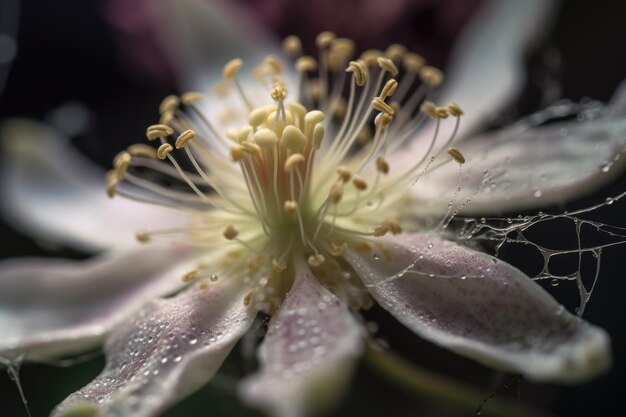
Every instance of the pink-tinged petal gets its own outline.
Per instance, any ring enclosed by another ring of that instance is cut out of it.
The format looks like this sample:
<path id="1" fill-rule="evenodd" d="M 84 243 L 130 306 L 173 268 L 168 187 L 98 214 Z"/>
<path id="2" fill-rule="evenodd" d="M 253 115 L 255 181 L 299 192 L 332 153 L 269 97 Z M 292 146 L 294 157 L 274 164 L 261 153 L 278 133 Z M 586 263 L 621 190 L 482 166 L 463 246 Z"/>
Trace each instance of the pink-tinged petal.
<path id="1" fill-rule="evenodd" d="M 306 264 L 301 260 L 296 266 L 296 280 L 279 311 L 272 319 L 266 337 L 259 349 L 260 371 L 242 383 L 240 393 L 247 403 L 263 409 L 277 417 L 293 417 L 307 415 L 315 409 L 325 408 L 338 398 L 351 373 L 355 361 L 362 351 L 362 335 L 358 325 L 346 306 L 318 282 Z"/>
<path id="2" fill-rule="evenodd" d="M 621 172 L 624 165 L 623 153 L 626 149 L 626 83 L 618 89 L 605 114 L 593 120 L 561 122 L 539 127 L 525 127 L 515 126 L 469 139 L 457 145 L 467 160 L 461 171 L 461 189 L 456 202 L 462 204 L 470 197 L 472 202 L 463 209 L 463 214 L 481 213 L 524 209 L 552 204 L 560 204 L 594 189 L 612 179 Z M 420 206 L 426 210 L 436 211 L 446 207 L 459 182 L 459 171 L 458 164 L 451 162 L 420 179 L 414 188 L 414 196 L 424 203 Z"/>
<path id="3" fill-rule="evenodd" d="M 81 415 L 78 411 L 89 410 L 99 417 L 127 416 L 140 417 L 157 416 L 172 404 L 207 383 L 217 371 L 223 361 L 254 319 L 255 312 L 243 305 L 240 277 L 230 276 L 205 289 L 194 286 L 173 298 L 153 301 L 115 332 L 105 345 L 107 364 L 101 374 L 89 384 L 67 398 L 53 413 L 54 417 Z"/>
<path id="4" fill-rule="evenodd" d="M 146 204 L 141 204 L 120 198 L 111 199 L 107 197 L 103 171 L 85 159 L 54 131 L 44 125 L 29 121 L 12 121 L 4 124 L 1 132 L 2 156 L 0 168 L 0 191 L 3 197 L 0 201 L 0 208 L 11 224 L 38 238 L 69 244 L 82 249 L 96 250 L 135 245 L 135 230 L 158 225 L 162 227 L 179 224 L 184 220 L 177 213 Z"/>
<path id="5" fill-rule="evenodd" d="M 415 234 L 382 239 L 372 242 L 373 252 L 366 254 L 350 251 L 346 259 L 361 277 L 379 304 L 415 333 L 441 346 L 490 366 L 519 373 L 533 380 L 572 383 L 581 382 L 606 370 L 611 364 L 610 342 L 607 334 L 602 330 L 569 313 L 544 290 L 516 268 L 491 256 L 443 240 L 432 234 Z"/>
<path id="6" fill-rule="evenodd" d="M 0 356 L 10 357 L 24 354 L 29 358 L 74 353 L 97 346 L 110 330 L 152 298 L 166 294 L 181 286 L 181 276 L 195 267 L 190 258 L 193 254 L 187 247 L 158 247 L 151 245 L 123 253 L 110 253 L 85 261 L 74 261 L 55 259 L 15 259 L 0 263 Z"/>

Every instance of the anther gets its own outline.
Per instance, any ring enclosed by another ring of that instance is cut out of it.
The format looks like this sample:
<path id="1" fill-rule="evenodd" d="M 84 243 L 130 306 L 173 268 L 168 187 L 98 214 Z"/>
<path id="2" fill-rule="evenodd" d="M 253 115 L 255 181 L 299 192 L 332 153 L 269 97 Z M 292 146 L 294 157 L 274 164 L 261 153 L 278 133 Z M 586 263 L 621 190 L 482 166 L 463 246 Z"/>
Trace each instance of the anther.
<path id="1" fill-rule="evenodd" d="M 381 69 L 388 71 L 390 73 L 392 77 L 396 77 L 398 75 L 399 71 L 395 64 L 390 59 L 382 57 L 378 57 L 376 61 Z"/>
<path id="2" fill-rule="evenodd" d="M 389 226 L 385 224 L 381 224 L 383 225 L 377 225 L 374 229 L 374 236 L 377 237 L 381 237 L 385 235 L 389 232 Z"/>
<path id="3" fill-rule="evenodd" d="M 330 190 L 329 195 L 329 197 L 330 201 L 334 204 L 338 204 L 341 200 L 343 196 L 343 194 L 342 189 L 339 183 L 334 183 Z"/>
<path id="4" fill-rule="evenodd" d="M 271 95 L 270 93 L 272 99 L 276 101 L 284 100 L 287 96 L 287 89 L 282 84 L 278 83 L 272 88 L 271 93 Z"/>
<path id="5" fill-rule="evenodd" d="M 292 200 L 286 200 L 284 203 L 284 209 L 286 213 L 293 214 L 297 212 L 298 206 L 297 202 L 296 202 Z"/>
<path id="6" fill-rule="evenodd" d="M 389 45 L 385 52 L 386 57 L 392 60 L 401 60 L 407 52 L 407 48 L 403 45 L 399 44 L 395 43 L 397 44 L 393 44 Z"/>
<path id="7" fill-rule="evenodd" d="M 426 63 L 426 60 L 421 56 L 417 54 L 413 53 L 407 53 L 403 59 L 403 64 L 406 70 L 414 72 L 418 72 Z"/>
<path id="8" fill-rule="evenodd" d="M 240 145 L 235 145 L 230 148 L 230 156 L 233 161 L 237 162 L 242 160 L 245 156 L 245 152 L 244 148 Z"/>
<path id="9" fill-rule="evenodd" d="M 273 270 L 277 273 L 279 273 L 285 270 L 286 268 L 286 264 L 283 262 L 276 259 L 274 259 L 272 260 L 272 264 Z"/>
<path id="10" fill-rule="evenodd" d="M 185 146 L 188 141 L 192 139 L 196 136 L 196 133 L 192 130 L 186 130 L 178 136 L 177 141 L 176 139 L 175 145 L 176 149 L 179 149 Z"/>
<path id="11" fill-rule="evenodd" d="M 321 49 L 328 47 L 332 41 L 337 36 L 332 32 L 328 31 L 324 31 L 317 35 L 317 36 L 315 40 L 316 46 Z"/>
<path id="12" fill-rule="evenodd" d="M 398 87 L 398 83 L 395 79 L 391 78 L 385 84 L 379 96 L 382 100 L 383 100 L 393 95 L 396 91 Z"/>
<path id="13" fill-rule="evenodd" d="M 271 68 L 274 73 L 278 74 L 282 73 L 283 69 L 283 65 L 282 64 L 278 58 L 272 55 L 268 55 L 265 59 L 264 63 Z"/>
<path id="14" fill-rule="evenodd" d="M 254 289 L 251 289 L 244 295 L 243 300 L 243 304 L 244 306 L 248 306 L 250 303 L 254 294 Z"/>
<path id="15" fill-rule="evenodd" d="M 313 57 L 309 56 L 302 56 L 296 60 L 295 66 L 296 70 L 300 72 L 304 72 L 315 71 L 317 68 L 317 63 L 315 59 Z"/>
<path id="16" fill-rule="evenodd" d="M 132 161 L 132 157 L 127 151 L 123 151 L 116 155 L 113 161 L 113 165 L 116 170 L 116 174 L 121 178 L 125 174 Z"/>
<path id="17" fill-rule="evenodd" d="M 375 109 L 380 111 L 389 115 L 393 115 L 395 113 L 394 112 L 393 108 L 386 103 L 380 98 L 379 97 L 375 97 L 372 101 L 372 105 Z"/>
<path id="18" fill-rule="evenodd" d="M 355 176 L 352 178 L 352 182 L 357 189 L 362 191 L 367 189 L 367 183 L 364 179 L 359 176 Z"/>
<path id="19" fill-rule="evenodd" d="M 383 174 L 388 174 L 390 168 L 389 164 L 383 156 L 379 156 L 376 161 L 377 170 Z"/>
<path id="20" fill-rule="evenodd" d="M 131 156 L 136 157 L 141 157 L 153 159 L 157 159 L 156 151 L 154 147 L 141 143 L 130 145 L 127 149 L 127 151 Z"/>
<path id="21" fill-rule="evenodd" d="M 155 124 L 157 125 L 152 125 L 147 128 L 146 132 L 146 136 L 148 140 L 153 140 L 158 138 L 165 137 L 170 135 L 174 132 L 172 128 L 164 124 Z"/>
<path id="22" fill-rule="evenodd" d="M 137 230 L 135 234 L 135 237 L 138 242 L 145 243 L 149 242 L 151 239 L 151 238 L 148 232 L 144 230 Z"/>
<path id="23" fill-rule="evenodd" d="M 367 50 L 362 53 L 360 58 L 366 65 L 370 65 L 372 66 L 377 64 L 377 59 L 382 56 L 383 56 L 383 52 L 379 50 L 373 49 L 369 49 L 371 50 Z"/>
<path id="24" fill-rule="evenodd" d="M 306 109 L 301 103 L 297 102 L 290 102 L 287 106 L 289 110 L 293 115 L 296 118 L 300 120 L 306 115 L 307 111 Z"/>
<path id="25" fill-rule="evenodd" d="M 189 92 L 182 94 L 180 99 L 182 103 L 183 104 L 187 106 L 191 105 L 195 103 L 204 99 L 205 98 L 203 94 L 198 92 Z"/>
<path id="26" fill-rule="evenodd" d="M 456 161 L 460 164 L 462 164 L 466 162 L 465 158 L 461 152 L 456 148 L 452 147 L 448 148 L 447 153 Z"/>
<path id="27" fill-rule="evenodd" d="M 310 255 L 307 260 L 309 266 L 314 267 L 318 267 L 324 263 L 325 261 L 325 257 L 321 254 L 317 254 L 313 255 Z"/>
<path id="28" fill-rule="evenodd" d="M 172 111 L 169 111 L 162 113 L 159 119 L 159 123 L 164 125 L 168 125 L 173 121 L 174 117 L 174 112 Z"/>
<path id="29" fill-rule="evenodd" d="M 324 125 L 320 124 L 317 124 L 313 130 L 312 139 L 312 145 L 313 149 L 317 150 L 320 149 L 322 141 L 323 141 L 325 133 L 325 129 Z"/>
<path id="30" fill-rule="evenodd" d="M 262 124 L 266 119 L 268 115 L 266 111 L 262 108 L 258 108 L 250 112 L 248 119 L 249 123 L 252 127 L 256 127 Z"/>
<path id="31" fill-rule="evenodd" d="M 390 124 L 393 119 L 393 115 L 392 114 L 384 113 L 380 113 L 375 117 L 374 122 L 375 126 L 380 127 L 386 127 Z"/>
<path id="32" fill-rule="evenodd" d="M 262 148 L 267 149 L 273 149 L 278 142 L 278 138 L 275 132 L 271 130 L 266 128 L 262 128 L 255 132 L 254 135 L 255 142 Z"/>
<path id="33" fill-rule="evenodd" d="M 249 154 L 255 156 L 260 156 L 261 154 L 261 148 L 258 144 L 251 142 L 247 141 L 243 141 L 242 140 L 241 145 L 244 151 Z"/>
<path id="34" fill-rule="evenodd" d="M 437 106 L 436 111 L 437 118 L 444 119 L 446 119 L 450 114 L 447 108 L 445 107 L 438 107 Z"/>
<path id="35" fill-rule="evenodd" d="M 436 105 L 432 102 L 428 101 L 424 101 L 420 107 L 420 110 L 424 113 L 430 117 L 435 119 L 438 118 Z"/>
<path id="36" fill-rule="evenodd" d="M 451 102 L 446 106 L 449 112 L 452 116 L 458 117 L 464 114 L 463 110 L 462 110 L 458 104 L 454 102 Z"/>
<path id="37" fill-rule="evenodd" d="M 402 232 L 402 228 L 399 222 L 396 218 L 390 218 L 383 223 L 388 226 L 391 233 L 395 235 L 400 233 Z"/>
<path id="38" fill-rule="evenodd" d="M 344 183 L 349 181 L 352 176 L 352 173 L 347 167 L 343 166 L 339 166 L 336 171 L 341 179 Z"/>
<path id="39" fill-rule="evenodd" d="M 302 132 L 296 127 L 292 125 L 289 125 L 284 128 L 281 139 L 281 144 L 291 151 L 298 152 L 304 149 L 306 145 L 306 138 Z"/>
<path id="40" fill-rule="evenodd" d="M 336 257 L 341 256 L 342 256 L 346 253 L 348 248 L 348 244 L 345 242 L 339 245 L 336 244 L 331 242 L 331 254 Z"/>
<path id="41" fill-rule="evenodd" d="M 172 145 L 168 143 L 163 143 L 157 150 L 157 156 L 159 159 L 164 160 L 170 152 L 174 149 Z"/>
<path id="42" fill-rule="evenodd" d="M 294 58 L 300 56 L 302 52 L 302 45 L 299 37 L 291 35 L 285 38 L 282 45 L 283 49 L 287 56 Z"/>
<path id="43" fill-rule="evenodd" d="M 239 234 L 239 233 L 236 228 L 232 225 L 228 225 L 224 230 L 223 232 L 223 236 L 228 240 L 232 240 L 236 238 Z"/>
<path id="44" fill-rule="evenodd" d="M 362 61 L 351 61 L 346 69 L 346 72 L 352 72 L 354 76 L 356 84 L 361 87 L 364 86 L 367 79 L 367 71 L 365 66 Z"/>
<path id="45" fill-rule="evenodd" d="M 302 154 L 296 153 L 287 158 L 285 162 L 284 167 L 285 172 L 290 172 L 299 164 L 305 161 L 305 157 Z"/>
<path id="46" fill-rule="evenodd" d="M 117 175 L 116 170 L 111 170 L 106 173 L 105 177 L 106 181 L 106 191 L 109 198 L 113 198 L 114 197 L 116 193 L 116 189 L 120 179 Z"/>
<path id="47" fill-rule="evenodd" d="M 443 81 L 444 77 L 442 71 L 434 67 L 430 66 L 424 66 L 420 71 L 419 75 L 421 80 L 425 83 L 433 87 L 438 87 Z"/>
<path id="48" fill-rule="evenodd" d="M 198 275 L 199 271 L 197 270 L 193 270 L 184 274 L 181 278 L 183 282 L 188 283 L 190 282 Z"/>
<path id="49" fill-rule="evenodd" d="M 326 118 L 325 114 L 321 111 L 317 110 L 313 110 L 305 114 L 304 118 L 306 126 L 308 127 L 313 126 L 324 121 Z"/>
<path id="50" fill-rule="evenodd" d="M 178 97 L 174 95 L 167 95 L 161 102 L 159 108 L 159 114 L 161 115 L 167 112 L 171 112 L 177 108 L 180 102 Z"/>
<path id="51" fill-rule="evenodd" d="M 234 78 L 236 74 L 242 66 L 243 65 L 243 61 L 241 59 L 237 58 L 233 59 L 226 64 L 223 69 L 223 78 L 227 80 L 230 80 Z"/>

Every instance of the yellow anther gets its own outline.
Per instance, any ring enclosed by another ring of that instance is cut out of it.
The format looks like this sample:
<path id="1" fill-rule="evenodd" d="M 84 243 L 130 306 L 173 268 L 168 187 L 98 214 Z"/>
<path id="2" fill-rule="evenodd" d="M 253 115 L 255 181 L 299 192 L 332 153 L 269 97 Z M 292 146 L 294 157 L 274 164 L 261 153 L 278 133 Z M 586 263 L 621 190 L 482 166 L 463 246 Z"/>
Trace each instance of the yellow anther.
<path id="1" fill-rule="evenodd" d="M 266 111 L 264 109 L 258 108 L 257 108 L 250 113 L 248 117 L 249 124 L 254 127 L 256 127 L 262 124 L 266 119 L 268 115 Z"/>
<path id="2" fill-rule="evenodd" d="M 297 212 L 298 206 L 297 202 L 290 200 L 286 200 L 284 203 L 284 209 L 286 213 L 293 214 Z"/>
<path id="3" fill-rule="evenodd" d="M 232 240 L 236 238 L 239 234 L 238 230 L 231 224 L 226 227 L 223 232 L 223 236 L 228 240 Z"/>
<path id="4" fill-rule="evenodd" d="M 339 182 L 335 182 L 337 183 L 334 183 L 329 192 L 329 200 L 334 204 L 336 204 L 340 202 L 343 196 L 343 193 L 341 185 Z"/>
<path id="5" fill-rule="evenodd" d="M 278 142 L 278 138 L 275 132 L 271 130 L 266 128 L 262 128 L 255 132 L 254 135 L 255 142 L 262 148 L 267 149 L 273 149 Z"/>
<path id="6" fill-rule="evenodd" d="M 427 115 L 432 118 L 438 118 L 436 105 L 432 102 L 428 101 L 424 101 L 420 107 L 420 110 Z"/>
<path id="7" fill-rule="evenodd" d="M 344 242 L 339 245 L 336 244 L 331 242 L 331 249 L 330 251 L 332 255 L 338 257 L 338 256 L 342 256 L 346 253 L 348 248 L 348 243 Z"/>
<path id="8" fill-rule="evenodd" d="M 188 283 L 192 281 L 199 273 L 199 271 L 197 270 L 193 270 L 184 274 L 181 278 L 183 282 Z"/>
<path id="9" fill-rule="evenodd" d="M 317 35 L 317 36 L 315 40 L 316 46 L 321 49 L 328 47 L 332 41 L 337 36 L 332 32 L 328 31 L 324 31 Z"/>
<path id="10" fill-rule="evenodd" d="M 182 94 L 180 99 L 183 104 L 187 106 L 188 106 L 204 99 L 205 98 L 203 94 L 198 92 L 189 92 Z"/>
<path id="11" fill-rule="evenodd" d="M 390 124 L 393 119 L 393 115 L 385 113 L 380 113 L 375 117 L 374 124 L 378 127 L 386 127 Z"/>
<path id="12" fill-rule="evenodd" d="M 317 124 L 313 130 L 312 139 L 312 147 L 316 150 L 320 149 L 322 141 L 323 141 L 325 133 L 325 129 L 324 125 L 320 124 Z"/>
<path id="13" fill-rule="evenodd" d="M 116 170 L 118 177 L 122 177 L 132 162 L 132 158 L 130 154 L 126 151 L 122 151 L 115 156 L 113 161 L 113 165 Z"/>
<path id="14" fill-rule="evenodd" d="M 385 235 L 389 232 L 389 226 L 385 224 L 381 224 L 383 225 L 377 225 L 374 229 L 374 236 L 377 237 L 381 237 Z"/>
<path id="15" fill-rule="evenodd" d="M 279 83 L 272 88 L 271 92 L 271 96 L 273 100 L 278 101 L 284 100 L 287 96 L 287 90 L 284 85 L 283 85 Z"/>
<path id="16" fill-rule="evenodd" d="M 398 75 L 399 71 L 395 64 L 390 59 L 382 57 L 378 57 L 376 61 L 381 69 L 388 71 L 390 73 L 392 77 L 396 77 Z"/>
<path id="17" fill-rule="evenodd" d="M 449 115 L 450 114 L 447 108 L 445 107 L 437 107 L 436 110 L 437 117 L 441 119 L 446 119 Z"/>
<path id="18" fill-rule="evenodd" d="M 344 183 L 349 181 L 352 177 L 352 173 L 347 167 L 343 166 L 339 166 L 336 170 L 340 178 Z"/>
<path id="19" fill-rule="evenodd" d="M 336 51 L 347 56 L 353 55 L 355 49 L 355 45 L 354 41 L 348 38 L 336 38 L 332 40 L 330 47 L 331 47 L 331 50 Z"/>
<path id="20" fill-rule="evenodd" d="M 287 107 L 289 110 L 298 120 L 302 120 L 307 112 L 306 107 L 304 107 L 301 103 L 297 102 L 292 102 L 287 105 Z"/>
<path id="21" fill-rule="evenodd" d="M 389 115 L 393 115 L 394 113 L 394 109 L 378 97 L 375 97 L 372 101 L 372 106 L 377 110 Z"/>
<path id="22" fill-rule="evenodd" d="M 164 124 L 158 124 L 156 125 L 152 125 L 147 128 L 146 132 L 146 136 L 149 140 L 153 140 L 158 138 L 165 137 L 170 135 L 174 132 L 172 128 Z"/>
<path id="23" fill-rule="evenodd" d="M 418 72 L 426 63 L 426 60 L 421 56 L 417 54 L 408 52 L 403 59 L 403 64 L 406 70 L 414 72 Z"/>
<path id="24" fill-rule="evenodd" d="M 398 87 L 398 83 L 395 79 L 391 78 L 385 84 L 379 96 L 382 100 L 383 100 L 393 95 L 396 91 Z"/>
<path id="25" fill-rule="evenodd" d="M 446 106 L 449 112 L 452 116 L 458 117 L 464 114 L 463 110 L 462 110 L 458 104 L 454 102 L 451 102 Z"/>
<path id="26" fill-rule="evenodd" d="M 232 160 L 236 162 L 240 161 L 244 158 L 246 153 L 244 149 L 241 145 L 235 145 L 230 148 L 230 156 Z"/>
<path id="27" fill-rule="evenodd" d="M 174 110 L 178 107 L 179 103 L 179 99 L 177 96 L 173 95 L 169 95 L 164 98 L 161 102 L 159 108 L 159 114 L 163 114 L 167 112 L 170 112 Z"/>
<path id="28" fill-rule="evenodd" d="M 305 114 L 304 118 L 306 127 L 310 127 L 313 126 L 324 121 L 326 118 L 325 114 L 321 111 L 317 110 L 313 110 Z"/>
<path id="29" fill-rule="evenodd" d="M 251 301 L 254 294 L 254 289 L 251 289 L 244 295 L 243 300 L 243 305 L 245 306 L 249 306 Z"/>
<path id="30" fill-rule="evenodd" d="M 300 153 L 296 153 L 290 156 L 289 156 L 285 162 L 284 167 L 285 172 L 290 172 L 299 164 L 304 162 L 305 161 L 305 157 L 301 154 Z"/>
<path id="31" fill-rule="evenodd" d="M 390 218 L 383 223 L 388 226 L 391 233 L 395 235 L 400 233 L 402 232 L 402 228 L 399 222 L 396 218 Z"/>
<path id="32" fill-rule="evenodd" d="M 249 154 L 255 156 L 260 156 L 261 154 L 261 148 L 258 144 L 251 142 L 247 141 L 243 141 L 242 140 L 241 145 L 244 151 Z"/>
<path id="33" fill-rule="evenodd" d="M 271 69 L 274 73 L 279 74 L 283 71 L 283 66 L 280 60 L 276 57 L 272 55 L 268 55 L 265 59 L 264 63 Z"/>
<path id="34" fill-rule="evenodd" d="M 168 143 L 163 143 L 157 150 L 157 156 L 159 159 L 164 160 L 170 152 L 174 149 L 172 145 Z"/>
<path id="35" fill-rule="evenodd" d="M 302 132 L 296 127 L 292 125 L 288 125 L 283 129 L 281 140 L 281 144 L 291 151 L 298 152 L 302 151 L 305 147 L 307 143 L 306 138 Z"/>
<path id="36" fill-rule="evenodd" d="M 403 45 L 399 44 L 395 43 L 397 44 L 392 44 L 386 49 L 385 53 L 386 57 L 392 60 L 401 60 L 407 52 L 407 48 Z"/>
<path id="37" fill-rule="evenodd" d="M 172 111 L 169 111 L 162 113 L 159 119 L 159 123 L 164 125 L 168 125 L 173 121 L 174 117 L 174 112 Z"/>
<path id="38" fill-rule="evenodd" d="M 317 68 L 317 62 L 313 57 L 309 56 L 302 56 L 296 60 L 295 66 L 296 70 L 300 72 L 304 72 L 315 71 Z"/>
<path id="39" fill-rule="evenodd" d="M 366 67 L 362 61 L 351 61 L 346 69 L 346 72 L 352 72 L 356 83 L 359 86 L 364 86 L 367 79 L 367 71 Z"/>
<path id="40" fill-rule="evenodd" d="M 462 164 L 466 162 L 465 158 L 461 152 L 456 148 L 452 147 L 448 148 L 447 153 L 455 160 L 460 164 Z"/>
<path id="41" fill-rule="evenodd" d="M 135 237 L 138 242 L 145 243 L 149 242 L 151 239 L 151 237 L 149 233 L 145 230 L 137 230 L 135 233 Z"/>
<path id="42" fill-rule="evenodd" d="M 376 161 L 377 170 L 383 174 L 388 174 L 390 169 L 389 163 L 386 160 L 383 156 L 379 156 Z"/>
<path id="43" fill-rule="evenodd" d="M 228 62 L 223 68 L 223 78 L 227 80 L 230 80 L 234 78 L 236 74 L 242 66 L 243 65 L 243 61 L 239 58 L 235 58 Z"/>
<path id="44" fill-rule="evenodd" d="M 207 290 L 205 289 L 209 288 L 209 284 L 205 279 L 198 284 L 198 288 L 202 290 Z"/>
<path id="45" fill-rule="evenodd" d="M 352 178 L 352 182 L 357 189 L 362 191 L 367 189 L 368 186 L 367 183 L 364 179 L 359 176 L 355 176 Z"/>
<path id="46" fill-rule="evenodd" d="M 318 267 L 324 263 L 325 261 L 325 257 L 321 254 L 317 254 L 313 255 L 310 255 L 307 260 L 309 266 L 314 267 Z"/>
<path id="47" fill-rule="evenodd" d="M 300 38 L 294 35 L 286 37 L 283 41 L 282 46 L 284 51 L 286 55 L 292 58 L 296 58 L 302 54 L 302 46 Z"/>
<path id="48" fill-rule="evenodd" d="M 155 148 L 145 144 L 140 143 L 131 145 L 127 148 L 127 152 L 134 157 L 143 157 L 145 158 L 156 159 L 157 157 Z"/>
<path id="49" fill-rule="evenodd" d="M 441 70 L 432 66 L 424 66 L 419 73 L 420 79 L 425 83 L 433 87 L 437 87 L 442 84 L 443 80 L 444 80 L 444 76 Z"/>
<path id="50" fill-rule="evenodd" d="M 367 50 L 362 53 L 360 58 L 366 65 L 370 65 L 372 66 L 377 64 L 377 59 L 382 56 L 384 55 L 382 51 L 374 49 L 369 49 L 371 50 Z"/>
<path id="51" fill-rule="evenodd" d="M 178 136 L 177 141 L 176 139 L 175 145 L 176 149 L 179 149 L 185 146 L 188 141 L 192 139 L 196 136 L 196 133 L 192 130 L 186 130 Z"/>
<path id="52" fill-rule="evenodd" d="M 106 190 L 108 197 L 112 198 L 114 197 L 116 193 L 116 189 L 120 179 L 117 175 L 117 170 L 110 170 L 105 174 L 106 186 Z"/>

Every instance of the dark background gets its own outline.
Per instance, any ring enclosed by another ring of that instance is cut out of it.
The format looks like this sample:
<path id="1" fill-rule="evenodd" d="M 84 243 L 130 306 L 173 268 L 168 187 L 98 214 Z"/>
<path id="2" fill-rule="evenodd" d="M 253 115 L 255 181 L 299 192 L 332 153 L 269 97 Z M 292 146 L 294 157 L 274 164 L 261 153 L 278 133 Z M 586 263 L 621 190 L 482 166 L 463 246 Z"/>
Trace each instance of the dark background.
<path id="1" fill-rule="evenodd" d="M 103 2 L 82 0 L 55 2 L 48 0 L 30 0 L 20 3 L 18 51 L 4 90 L 0 92 L 0 118 L 26 117 L 55 122 L 59 107 L 78 109 L 84 117 L 72 135 L 75 144 L 90 158 L 106 167 L 124 145 L 141 139 L 146 125 L 153 121 L 159 101 L 163 96 L 176 91 L 167 71 L 148 72 L 134 64 L 122 51 L 119 34 L 103 18 Z M 622 384 L 626 375 L 625 304 L 626 286 L 622 258 L 624 249 L 605 250 L 600 281 L 585 314 L 587 320 L 606 329 L 612 336 L 615 364 L 609 374 L 582 386 L 562 387 L 514 382 L 508 390 L 493 382 L 499 376 L 472 362 L 440 350 L 419 340 L 380 310 L 375 309 L 367 316 L 381 328 L 380 335 L 396 351 L 420 365 L 476 384 L 499 396 L 516 396 L 519 387 L 520 399 L 561 416 L 626 416 Z M 576 100 L 587 97 L 606 101 L 626 74 L 626 8 L 620 1 L 570 1 L 562 6 L 558 19 L 546 42 L 528 56 L 529 87 L 522 98 L 503 113 L 508 117 L 527 114 L 539 108 L 547 86 L 559 87 L 562 96 Z M 443 405 L 431 404 L 428 399 L 406 391 L 382 378 L 363 364 L 358 370 L 348 395 L 334 415 L 450 416 L 471 416 L 473 412 L 463 413 L 450 411 Z M 101 357 L 70 368 L 40 365 L 24 365 L 21 374 L 22 384 L 34 416 L 44 416 L 68 394 L 90 381 L 104 364 Z M 246 368 L 235 351 L 217 380 L 168 412 L 167 416 L 213 415 L 217 416 L 258 415 L 239 404 L 234 393 L 234 383 Z M 67 249 L 52 251 L 40 247 L 6 223 L 0 223 L 0 258 L 29 255 L 83 258 L 88 255 Z M 17 390 L 6 374 L 0 374 L 0 416 L 26 416 Z M 565 208 L 546 208 L 552 212 L 595 204 L 626 189 L 626 177 L 622 177 Z M 624 201 L 594 212 L 595 220 L 623 226 Z M 404 16 L 403 24 L 429 21 L 428 10 Z M 0 0 L 0 32 L 14 23 Z M 444 52 L 451 40 L 444 38 L 431 41 Z M 520 255 L 510 252 L 513 261 L 524 262 Z M 0 80 L 9 66 L 0 66 Z"/>

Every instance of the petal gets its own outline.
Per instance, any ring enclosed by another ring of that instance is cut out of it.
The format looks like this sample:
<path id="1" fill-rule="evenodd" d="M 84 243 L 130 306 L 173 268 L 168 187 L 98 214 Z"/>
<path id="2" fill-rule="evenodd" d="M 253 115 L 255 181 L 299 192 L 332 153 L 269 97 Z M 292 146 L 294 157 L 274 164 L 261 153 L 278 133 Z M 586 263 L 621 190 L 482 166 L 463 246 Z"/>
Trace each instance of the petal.
<path id="1" fill-rule="evenodd" d="M 92 382 L 66 399 L 53 413 L 55 417 L 81 415 L 77 411 L 87 409 L 99 417 L 118 416 L 146 417 L 158 415 L 170 405 L 208 382 L 216 372 L 223 361 L 254 319 L 255 313 L 243 305 L 239 277 L 228 277 L 204 290 L 195 286 L 173 298 L 154 301 L 141 310 L 138 314 L 115 332 L 105 345 L 107 365 L 100 375 Z"/>
<path id="2" fill-rule="evenodd" d="M 361 277 L 379 304 L 415 333 L 441 346 L 490 366 L 519 373 L 533 380 L 573 383 L 588 379 L 607 369 L 611 361 L 609 336 L 602 330 L 569 313 L 538 285 L 516 268 L 488 255 L 445 241 L 432 234 L 415 234 L 378 240 L 373 253 L 365 255 L 350 251 L 346 258 Z"/>
<path id="3" fill-rule="evenodd" d="M 181 247 L 158 247 L 152 245 L 132 251 L 105 255 L 86 261 L 72 261 L 56 259 L 16 259 L 0 263 L 0 356 L 13 356 L 24 354 L 31 358 L 73 353 L 97 346 L 107 332 L 132 312 L 138 309 L 150 299 L 170 292 L 180 287 L 182 275 L 192 269 L 189 249 Z"/>
<path id="4" fill-rule="evenodd" d="M 358 325 L 346 306 L 318 282 L 304 262 L 300 261 L 296 266 L 296 280 L 279 311 L 272 319 L 266 336 L 259 350 L 260 371 L 243 382 L 240 392 L 244 400 L 250 404 L 264 409 L 272 415 L 280 417 L 292 417 L 306 415 L 314 409 L 324 408 L 337 399 L 352 371 L 355 359 L 360 355 L 362 348 L 362 335 Z"/>
<path id="5" fill-rule="evenodd" d="M 163 209 L 118 198 L 112 200 L 106 196 L 104 177 L 105 173 L 82 157 L 51 129 L 42 124 L 28 121 L 10 121 L 2 126 L 2 154 L 0 178 L 0 191 L 3 197 L 0 201 L 0 208 L 11 224 L 37 237 L 65 243 L 87 250 L 94 250 L 136 245 L 134 234 L 135 230 L 155 225 L 163 226 L 178 224 L 182 221 L 178 214 Z"/>
<path id="6" fill-rule="evenodd" d="M 468 197 L 473 201 L 462 210 L 466 214 L 523 209 L 561 203 L 590 191 L 614 178 L 624 166 L 624 158 L 619 158 L 626 149 L 626 84 L 622 84 L 605 114 L 593 120 L 561 122 L 539 127 L 524 127 L 519 125 L 466 140 L 458 145 L 467 160 L 461 170 L 461 190 L 456 201 L 463 203 Z M 437 211 L 445 208 L 459 183 L 459 164 L 451 163 L 423 176 L 414 188 L 414 195 L 425 203 L 421 205 L 425 210 Z"/>

